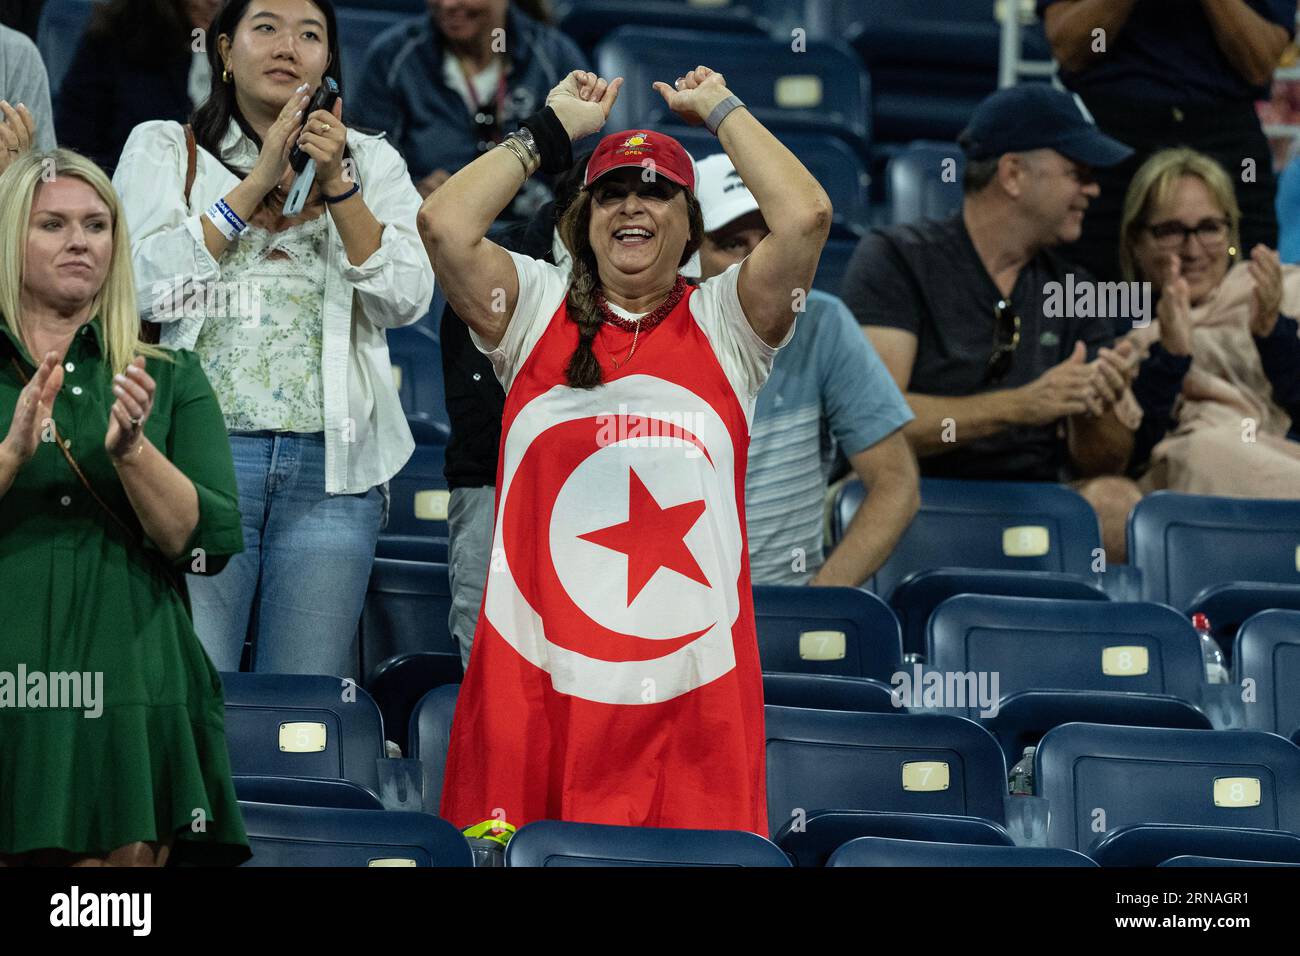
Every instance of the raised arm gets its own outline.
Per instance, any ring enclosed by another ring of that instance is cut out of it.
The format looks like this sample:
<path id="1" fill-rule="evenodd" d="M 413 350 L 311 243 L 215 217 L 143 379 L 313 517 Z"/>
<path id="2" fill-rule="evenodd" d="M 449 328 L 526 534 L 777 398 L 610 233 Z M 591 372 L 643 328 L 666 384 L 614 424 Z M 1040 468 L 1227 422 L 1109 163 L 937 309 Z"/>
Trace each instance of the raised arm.
<path id="1" fill-rule="evenodd" d="M 460 170 L 424 200 L 416 222 L 435 272 L 450 305 L 484 343 L 494 348 L 503 338 L 518 301 L 518 277 L 509 253 L 485 237 L 490 227 L 539 164 L 534 157 L 526 170 L 518 155 L 506 146 L 497 146 Z M 572 71 L 550 93 L 545 104 L 553 110 L 572 141 L 601 129 L 623 83 L 621 78 L 609 82 L 585 71 Z"/>
<path id="2" fill-rule="evenodd" d="M 1291 36 L 1286 29 L 1256 12 L 1243 0 L 1201 0 L 1204 9 L 1218 45 L 1235 69 L 1253 86 L 1267 85 Z"/>
<path id="3" fill-rule="evenodd" d="M 812 285 L 817 264 L 831 225 L 832 205 L 824 189 L 798 159 L 745 108 L 732 109 L 716 130 L 721 145 L 755 199 L 770 231 L 743 262 L 738 279 L 738 292 L 743 312 L 756 333 L 771 346 L 782 342 Z M 681 78 L 676 89 L 661 81 L 654 84 L 670 108 L 687 122 L 698 125 L 732 94 L 721 75 L 701 65 Z"/>
<path id="4" fill-rule="evenodd" d="M 1137 0 L 1059 0 L 1043 11 L 1044 29 L 1054 56 L 1066 73 L 1079 71 L 1104 54 L 1096 49 L 1098 36 L 1095 31 L 1102 30 L 1106 50 L 1111 48 L 1135 7 Z"/>

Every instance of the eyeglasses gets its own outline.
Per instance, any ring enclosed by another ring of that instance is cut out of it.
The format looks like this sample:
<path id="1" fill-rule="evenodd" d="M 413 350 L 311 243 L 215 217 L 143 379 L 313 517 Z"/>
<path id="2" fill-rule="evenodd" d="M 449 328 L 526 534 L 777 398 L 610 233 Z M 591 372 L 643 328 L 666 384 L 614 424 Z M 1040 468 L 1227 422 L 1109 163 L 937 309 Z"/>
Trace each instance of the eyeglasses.
<path id="1" fill-rule="evenodd" d="M 1021 319 L 1019 315 L 1013 312 L 1010 304 L 1006 299 L 998 301 L 994 308 L 995 326 L 994 351 L 989 360 L 986 373 L 986 380 L 991 384 L 1000 384 L 1010 371 L 1020 339 Z"/>
<path id="2" fill-rule="evenodd" d="M 597 183 L 592 189 L 592 196 L 595 202 L 602 206 L 622 202 L 630 192 L 635 192 L 639 199 L 652 199 L 664 202 L 672 200 L 681 187 L 661 176 L 648 182 L 638 178 L 633 184 L 617 180 Z"/>
<path id="3" fill-rule="evenodd" d="M 1189 227 L 1176 220 L 1144 225 L 1145 229 L 1152 237 L 1159 248 L 1171 251 L 1181 248 L 1189 237 L 1195 235 L 1204 248 L 1216 248 L 1227 241 L 1230 222 L 1224 218 L 1205 218 L 1194 226 Z"/>

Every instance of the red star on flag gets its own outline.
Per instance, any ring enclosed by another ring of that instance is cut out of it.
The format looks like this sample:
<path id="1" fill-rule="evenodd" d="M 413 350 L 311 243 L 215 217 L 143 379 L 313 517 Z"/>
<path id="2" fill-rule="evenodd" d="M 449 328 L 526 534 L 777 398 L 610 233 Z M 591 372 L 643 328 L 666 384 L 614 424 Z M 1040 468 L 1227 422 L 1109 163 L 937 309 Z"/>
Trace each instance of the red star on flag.
<path id="1" fill-rule="evenodd" d="M 634 470 L 629 468 L 629 496 L 628 521 L 580 535 L 581 539 L 626 554 L 628 563 L 628 582 L 627 603 L 629 607 L 644 587 L 662 566 L 708 587 L 709 583 L 683 539 L 706 509 L 703 499 L 662 509 Z"/>

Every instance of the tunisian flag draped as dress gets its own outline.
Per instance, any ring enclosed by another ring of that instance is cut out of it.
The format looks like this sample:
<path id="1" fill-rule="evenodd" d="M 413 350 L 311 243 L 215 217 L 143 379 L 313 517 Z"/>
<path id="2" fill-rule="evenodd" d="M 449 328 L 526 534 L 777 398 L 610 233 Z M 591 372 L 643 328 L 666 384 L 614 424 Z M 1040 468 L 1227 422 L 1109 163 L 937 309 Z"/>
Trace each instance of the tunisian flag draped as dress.
<path id="1" fill-rule="evenodd" d="M 746 830 L 767 835 L 762 691 L 743 512 L 749 421 L 707 337 L 689 310 L 692 288 L 658 326 L 640 336 L 634 356 L 626 358 L 633 335 L 604 324 L 594 345 L 606 382 L 592 391 L 567 388 L 564 370 L 579 336 L 562 303 L 509 386 L 498 472 L 493 554 L 468 671 L 457 701 L 440 815 L 463 828 L 495 817 L 519 826 L 542 818 L 621 825 Z M 610 351 L 625 362 L 615 370 Z"/>

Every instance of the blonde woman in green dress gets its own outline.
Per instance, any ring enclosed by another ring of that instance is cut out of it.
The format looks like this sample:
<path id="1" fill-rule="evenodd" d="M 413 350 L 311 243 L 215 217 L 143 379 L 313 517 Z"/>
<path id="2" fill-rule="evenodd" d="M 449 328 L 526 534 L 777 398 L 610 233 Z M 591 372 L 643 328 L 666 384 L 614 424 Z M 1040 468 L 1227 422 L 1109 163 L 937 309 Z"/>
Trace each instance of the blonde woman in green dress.
<path id="1" fill-rule="evenodd" d="M 183 572 L 215 574 L 243 545 L 234 472 L 220 407 L 193 353 L 146 346 L 141 341 L 126 226 L 111 184 L 99 167 L 73 152 L 61 151 L 20 157 L 0 178 L 0 454 L 0 592 L 6 596 L 0 640 L 0 864 L 161 865 L 172 862 L 236 863 L 250 855 L 230 776 L 220 683 L 195 634 L 187 606 Z"/>

